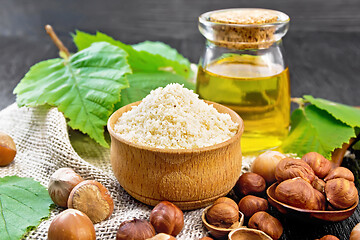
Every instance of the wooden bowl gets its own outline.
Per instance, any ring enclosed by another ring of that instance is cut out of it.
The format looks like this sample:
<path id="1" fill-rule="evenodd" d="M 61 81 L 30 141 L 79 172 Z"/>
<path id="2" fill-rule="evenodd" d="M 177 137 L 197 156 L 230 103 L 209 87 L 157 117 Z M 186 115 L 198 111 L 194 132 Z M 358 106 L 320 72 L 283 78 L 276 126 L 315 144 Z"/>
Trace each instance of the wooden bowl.
<path id="1" fill-rule="evenodd" d="M 186 210 L 201 208 L 210 204 L 218 198 L 227 194 L 234 186 L 241 172 L 242 155 L 240 142 L 244 127 L 243 121 L 238 114 L 226 107 L 216 103 L 210 102 L 220 113 L 228 113 L 231 117 L 233 121 L 239 123 L 239 128 L 236 134 L 227 141 L 207 147 L 191 149 L 162 149 L 145 146 L 127 141 L 115 133 L 114 126 L 119 117 L 125 112 L 130 111 L 132 107 L 137 105 L 141 102 L 136 102 L 121 108 L 112 114 L 108 121 L 107 127 L 111 137 L 111 151 L 110 156 L 112 168 L 115 175 L 121 186 L 132 196 L 136 199 L 146 204 L 154 205 L 164 200 L 171 201 L 181 209 Z"/>
<path id="2" fill-rule="evenodd" d="M 243 227 L 244 219 L 244 215 L 243 213 L 239 211 L 239 222 L 231 228 L 223 228 L 214 226 L 208 223 L 206 219 L 206 214 L 208 210 L 211 206 L 207 206 L 209 207 L 205 208 L 202 214 L 201 218 L 203 223 L 206 228 L 211 234 L 213 236 L 217 239 L 222 239 L 226 237 L 229 233 L 235 229 L 237 229 Z"/>
<path id="3" fill-rule="evenodd" d="M 260 230 L 248 228 L 242 227 L 244 228 L 239 228 L 231 231 L 228 236 L 228 239 L 231 240 L 272 240 L 272 238 L 262 231 Z"/>
<path id="4" fill-rule="evenodd" d="M 288 215 L 304 221 L 311 221 L 315 222 L 328 221 L 333 222 L 342 221 L 350 217 L 354 212 L 358 204 L 359 200 L 351 207 L 347 209 L 343 210 L 328 211 L 316 210 L 308 210 L 295 207 L 286 204 L 279 201 L 275 199 L 275 189 L 278 183 L 273 183 L 267 190 L 267 194 L 269 203 L 273 206 L 280 212 L 286 215 Z"/>

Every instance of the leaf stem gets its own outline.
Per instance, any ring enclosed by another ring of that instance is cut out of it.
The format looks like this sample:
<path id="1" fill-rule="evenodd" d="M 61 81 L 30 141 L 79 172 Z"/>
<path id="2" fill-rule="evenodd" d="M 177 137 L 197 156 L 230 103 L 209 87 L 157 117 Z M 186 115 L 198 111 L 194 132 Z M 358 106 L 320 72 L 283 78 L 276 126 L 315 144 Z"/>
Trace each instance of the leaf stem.
<path id="1" fill-rule="evenodd" d="M 291 98 L 291 102 L 297 103 L 299 106 L 299 108 L 304 108 L 305 104 L 305 100 L 302 98 Z"/>
<path id="2" fill-rule="evenodd" d="M 66 48 L 62 42 L 58 37 L 54 31 L 51 25 L 47 25 L 46 24 L 45 29 L 47 33 L 51 38 L 54 43 L 58 48 L 60 51 L 60 55 L 62 58 L 62 53 L 65 54 L 65 55 L 68 59 L 70 56 L 69 50 Z"/>

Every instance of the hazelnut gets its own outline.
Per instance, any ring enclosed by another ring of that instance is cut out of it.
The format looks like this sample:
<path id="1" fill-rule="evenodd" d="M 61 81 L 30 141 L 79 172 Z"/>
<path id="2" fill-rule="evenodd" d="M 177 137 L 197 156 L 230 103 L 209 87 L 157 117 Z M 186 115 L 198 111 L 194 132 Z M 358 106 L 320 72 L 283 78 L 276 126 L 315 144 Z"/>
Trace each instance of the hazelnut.
<path id="1" fill-rule="evenodd" d="M 155 236 L 155 230 L 151 224 L 148 221 L 139 219 L 133 219 L 133 220 L 122 222 L 119 227 L 116 236 L 116 240 L 145 240 L 149 238 L 151 238 Z"/>
<path id="2" fill-rule="evenodd" d="M 283 154 L 277 151 L 266 151 L 258 156 L 254 161 L 251 166 L 251 171 L 260 175 L 264 178 L 268 185 L 269 185 L 276 181 L 275 175 L 275 171 L 277 164 L 283 159 L 287 157 Z"/>
<path id="3" fill-rule="evenodd" d="M 330 161 L 320 154 L 316 152 L 309 152 L 302 157 L 302 160 L 306 162 L 314 171 L 315 175 L 320 178 L 324 178 L 330 171 L 332 166 L 331 165 Z"/>
<path id="4" fill-rule="evenodd" d="M 314 189 L 314 208 L 312 209 L 317 210 L 325 210 L 326 208 L 326 199 L 323 193 L 319 192 L 318 190 Z"/>
<path id="5" fill-rule="evenodd" d="M 265 199 L 250 195 L 248 195 L 241 199 L 241 200 L 239 203 L 239 210 L 243 213 L 245 217 L 249 218 L 255 213 L 261 211 L 267 211 L 268 209 L 268 203 Z"/>
<path id="6" fill-rule="evenodd" d="M 110 217 L 112 213 L 114 208 L 114 204 L 109 192 L 102 184 L 96 181 L 92 180 L 87 180 L 80 183 L 74 187 L 69 196 L 68 201 L 68 207 L 77 209 L 81 211 L 87 215 L 91 219 L 93 223 L 97 223 L 101 221 Z"/>
<path id="7" fill-rule="evenodd" d="M 358 223 L 352 230 L 350 235 L 350 239 L 348 240 L 359 240 L 360 238 L 360 223 Z"/>
<path id="8" fill-rule="evenodd" d="M 226 197 L 221 197 L 217 199 L 213 204 L 214 205 L 220 203 L 224 203 L 228 204 L 232 206 L 239 211 L 238 203 L 237 205 L 236 202 L 230 198 Z"/>
<path id="9" fill-rule="evenodd" d="M 343 178 L 348 180 L 354 182 L 354 176 L 352 172 L 348 169 L 344 167 L 338 167 L 330 171 L 328 175 L 326 176 L 324 180 L 326 181 L 337 178 Z"/>
<path id="10" fill-rule="evenodd" d="M 78 184 L 83 181 L 83 178 L 74 171 L 73 169 L 69 168 L 61 168 L 57 170 L 50 176 L 50 180 L 48 186 L 48 192 L 53 202 L 57 205 L 61 207 L 67 207 L 68 198 L 73 188 Z"/>
<path id="11" fill-rule="evenodd" d="M 217 227 L 226 228 L 230 228 L 233 224 L 238 222 L 239 220 L 239 211 L 237 206 L 236 209 L 232 203 L 224 202 L 216 203 L 216 202 L 207 210 L 206 215 L 206 221 L 210 224 Z"/>
<path id="12" fill-rule="evenodd" d="M 282 225 L 279 220 L 273 217 L 269 214 L 267 212 L 261 211 L 256 213 L 249 219 L 248 227 L 251 228 L 257 229 L 262 231 L 269 235 L 269 236 L 275 240 L 279 239 L 283 233 L 283 229 Z"/>
<path id="13" fill-rule="evenodd" d="M 348 180 L 343 178 L 335 178 L 337 179 L 332 179 L 327 181 L 325 187 L 325 193 L 328 201 L 331 206 L 337 209 L 346 209 L 350 207 L 355 204 L 358 199 L 358 192 L 355 186 L 354 182 Z"/>
<path id="14" fill-rule="evenodd" d="M 166 201 L 162 201 L 154 207 L 154 208 L 151 212 L 150 217 L 150 221 L 153 226 L 158 233 L 164 233 L 169 234 L 175 236 L 180 233 L 180 232 L 183 228 L 184 224 L 184 220 L 183 213 L 177 206 L 170 202 Z"/>
<path id="15" fill-rule="evenodd" d="M 14 160 L 16 153 L 16 146 L 13 140 L 9 135 L 2 132 L 0 132 L 0 166 L 5 166 L 9 164 Z"/>
<path id="16" fill-rule="evenodd" d="M 276 187 L 275 192 L 275 198 L 279 201 L 294 207 L 311 210 L 317 209 L 319 205 L 318 200 L 315 195 L 315 190 L 310 183 L 299 177 L 293 179 L 289 179 L 282 182 Z"/>
<path id="17" fill-rule="evenodd" d="M 68 239 L 89 240 L 95 240 L 96 238 L 95 230 L 93 224 L 87 215 L 75 209 L 67 209 L 55 217 L 51 223 L 48 230 L 48 240 L 59 240 Z"/>
<path id="18" fill-rule="evenodd" d="M 307 181 L 307 182 L 311 183 L 313 182 L 315 178 L 315 174 L 312 168 L 305 162 L 303 160 L 290 158 L 286 158 L 282 160 L 281 160 L 277 166 L 275 170 L 275 177 L 279 183 L 280 182 L 289 179 L 300 177 Z"/>
<path id="19" fill-rule="evenodd" d="M 332 235 L 326 235 L 321 238 L 317 240 L 338 240 L 340 239 Z"/>
<path id="20" fill-rule="evenodd" d="M 313 182 L 312 181 L 312 186 L 318 191 L 322 193 L 324 193 L 325 184 L 325 180 L 324 182 L 323 180 L 318 178 L 317 176 Z"/>
<path id="21" fill-rule="evenodd" d="M 204 237 L 200 239 L 198 240 L 215 240 L 213 238 L 209 237 Z"/>
<path id="22" fill-rule="evenodd" d="M 151 238 L 146 239 L 148 240 L 176 240 L 176 238 L 170 235 L 164 233 L 160 233 Z"/>
<path id="23" fill-rule="evenodd" d="M 250 172 L 248 172 L 241 175 L 236 183 L 235 187 L 234 185 L 234 190 L 237 196 L 241 198 L 247 195 L 250 195 L 263 196 L 265 192 L 266 187 L 266 183 L 264 178 L 258 174 Z"/>

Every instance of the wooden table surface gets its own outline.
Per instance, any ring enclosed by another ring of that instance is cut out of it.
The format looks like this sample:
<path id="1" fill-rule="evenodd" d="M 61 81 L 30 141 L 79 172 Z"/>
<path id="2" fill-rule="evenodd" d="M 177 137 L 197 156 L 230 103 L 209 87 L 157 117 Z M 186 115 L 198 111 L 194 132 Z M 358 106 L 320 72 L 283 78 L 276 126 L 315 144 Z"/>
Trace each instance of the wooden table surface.
<path id="1" fill-rule="evenodd" d="M 240 0 L 205 1 L 197 0 L 120 1 L 112 0 L 105 1 L 87 0 L 73 1 L 69 0 L 55 1 L 39 0 L 33 1 L 11 0 L 0 0 L 0 110 L 15 101 L 15 97 L 12 93 L 13 89 L 32 65 L 42 60 L 57 57 L 57 50 L 44 31 L 44 24 L 51 24 L 70 51 L 76 51 L 69 33 L 77 29 L 93 33 L 98 30 L 106 33 L 126 43 L 136 43 L 147 40 L 162 41 L 172 46 L 196 64 L 204 48 L 204 40 L 197 28 L 197 18 L 201 13 L 211 10 L 236 7 L 260 7 L 281 10 L 288 14 L 291 19 L 290 30 L 283 40 L 290 71 L 292 97 L 298 97 L 307 94 L 351 105 L 360 105 L 359 91 L 360 85 L 360 2 L 356 0 L 275 0 L 271 1 L 265 0 L 250 1 Z M 287 219 L 274 211 L 284 225 L 285 231 L 281 239 L 315 239 L 327 234 L 333 234 L 342 239 L 348 239 L 351 230 L 356 223 L 360 222 L 360 213 L 358 208 L 355 214 L 349 219 L 340 223 L 312 224 Z"/>

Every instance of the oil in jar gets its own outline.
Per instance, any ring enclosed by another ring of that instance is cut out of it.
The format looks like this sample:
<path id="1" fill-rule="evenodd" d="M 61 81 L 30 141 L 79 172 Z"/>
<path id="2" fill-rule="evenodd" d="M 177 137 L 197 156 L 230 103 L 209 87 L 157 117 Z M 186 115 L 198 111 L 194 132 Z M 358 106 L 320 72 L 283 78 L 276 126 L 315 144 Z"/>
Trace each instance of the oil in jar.
<path id="1" fill-rule="evenodd" d="M 269 149 L 273 149 L 281 145 L 288 132 L 290 117 L 290 86 L 288 69 L 276 63 L 267 63 L 259 56 L 255 56 L 243 54 L 230 54 L 230 55 L 214 61 L 204 67 L 200 66 L 198 72 L 196 89 L 200 98 L 220 103 L 232 109 L 240 115 L 244 121 L 244 131 L 241 142 L 242 146 L 242 152 L 245 154 L 255 153 L 262 150 Z"/>

